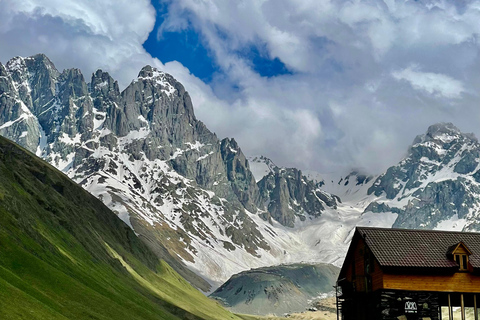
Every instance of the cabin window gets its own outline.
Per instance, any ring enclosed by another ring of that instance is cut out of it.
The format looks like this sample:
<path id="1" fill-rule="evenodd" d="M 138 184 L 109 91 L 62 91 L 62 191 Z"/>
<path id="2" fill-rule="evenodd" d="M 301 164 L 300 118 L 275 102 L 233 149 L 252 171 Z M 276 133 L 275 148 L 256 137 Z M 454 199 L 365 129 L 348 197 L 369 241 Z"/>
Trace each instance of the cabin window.
<path id="1" fill-rule="evenodd" d="M 373 272 L 374 272 L 374 260 L 373 255 L 370 250 L 366 249 L 365 252 L 364 260 L 365 274 L 369 274 Z"/>
<path id="2" fill-rule="evenodd" d="M 372 278 L 369 274 L 365 275 L 365 292 L 368 293 L 372 291 Z"/>
<path id="3" fill-rule="evenodd" d="M 455 254 L 455 260 L 459 266 L 459 270 L 466 271 L 464 270 L 468 270 L 468 256 L 465 254 Z"/>
<path id="4" fill-rule="evenodd" d="M 355 260 L 352 263 L 352 288 L 355 293 L 356 290 L 356 275 Z"/>

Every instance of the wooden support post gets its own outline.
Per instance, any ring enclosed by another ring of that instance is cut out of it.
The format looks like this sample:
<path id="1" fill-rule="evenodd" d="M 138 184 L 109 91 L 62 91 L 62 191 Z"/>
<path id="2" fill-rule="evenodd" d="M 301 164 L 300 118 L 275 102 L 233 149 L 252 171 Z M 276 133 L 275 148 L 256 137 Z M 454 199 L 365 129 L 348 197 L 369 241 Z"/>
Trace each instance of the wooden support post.
<path id="1" fill-rule="evenodd" d="M 338 289 L 338 282 L 337 280 L 335 287 L 334 285 L 336 296 L 336 306 L 337 320 L 341 320 L 339 318 L 339 306 Z"/>
<path id="2" fill-rule="evenodd" d="M 449 316 L 449 320 L 453 320 L 453 313 L 451 304 L 451 300 L 450 293 L 448 295 L 448 304 Z"/>
<path id="3" fill-rule="evenodd" d="M 474 294 L 474 318 L 475 320 L 479 320 L 478 317 L 477 303 L 476 294 Z"/>
<path id="4" fill-rule="evenodd" d="M 461 300 L 460 298 L 461 302 L 461 319 L 464 320 L 465 320 L 465 313 L 464 300 L 464 296 L 462 293 L 460 296 Z"/>

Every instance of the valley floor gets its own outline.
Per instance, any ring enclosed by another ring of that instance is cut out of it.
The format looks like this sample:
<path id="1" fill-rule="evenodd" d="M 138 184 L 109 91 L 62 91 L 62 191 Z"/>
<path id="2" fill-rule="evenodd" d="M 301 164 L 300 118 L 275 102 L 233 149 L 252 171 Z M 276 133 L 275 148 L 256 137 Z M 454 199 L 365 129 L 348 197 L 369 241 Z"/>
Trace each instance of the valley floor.
<path id="1" fill-rule="evenodd" d="M 336 309 L 336 298 L 334 297 L 324 299 L 320 300 L 316 305 L 317 311 L 308 311 L 301 313 L 292 314 L 288 319 L 301 320 L 337 320 Z"/>
<path id="2" fill-rule="evenodd" d="M 316 305 L 317 311 L 307 311 L 299 313 L 294 313 L 287 316 L 280 317 L 278 316 L 269 316 L 263 317 L 257 316 L 239 315 L 242 319 L 247 320 L 278 320 L 282 319 L 303 320 L 337 320 L 336 309 L 336 301 L 335 297 L 331 297 L 324 299 L 320 300 Z"/>

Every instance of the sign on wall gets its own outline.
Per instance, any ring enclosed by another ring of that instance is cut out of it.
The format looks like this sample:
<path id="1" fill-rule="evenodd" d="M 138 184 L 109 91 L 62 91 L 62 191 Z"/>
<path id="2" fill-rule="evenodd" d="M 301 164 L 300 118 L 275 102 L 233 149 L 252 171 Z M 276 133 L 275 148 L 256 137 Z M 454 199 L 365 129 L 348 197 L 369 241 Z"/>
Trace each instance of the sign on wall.
<path id="1" fill-rule="evenodd" d="M 408 314 L 417 313 L 417 306 L 416 302 L 412 301 L 406 301 L 405 304 L 405 313 Z"/>

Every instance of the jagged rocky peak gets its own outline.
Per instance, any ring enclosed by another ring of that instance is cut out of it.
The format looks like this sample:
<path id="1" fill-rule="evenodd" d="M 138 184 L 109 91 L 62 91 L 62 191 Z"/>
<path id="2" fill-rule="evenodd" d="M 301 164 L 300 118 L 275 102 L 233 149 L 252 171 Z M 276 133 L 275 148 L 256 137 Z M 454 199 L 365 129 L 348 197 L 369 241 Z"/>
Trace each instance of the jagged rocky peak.
<path id="1" fill-rule="evenodd" d="M 7 75 L 7 74 L 6 70 L 4 66 L 0 61 L 0 77 L 6 77 Z"/>
<path id="2" fill-rule="evenodd" d="M 466 174 L 472 172 L 476 167 L 477 163 L 476 159 L 480 156 L 478 140 L 473 133 L 463 133 L 451 123 L 438 123 L 429 127 L 426 134 L 417 137 L 409 150 L 409 156 L 412 161 L 424 162 L 425 158 L 434 161 L 438 162 L 438 169 L 442 169 L 442 167 L 451 164 L 455 157 L 459 159 L 454 165 L 454 172 L 462 174 Z"/>
<path id="3" fill-rule="evenodd" d="M 274 171 L 274 170 L 277 166 L 273 161 L 265 156 L 261 155 L 259 156 L 251 156 L 247 158 L 249 162 L 250 166 L 250 170 L 251 170 L 257 182 L 261 180 L 263 177 L 269 173 Z"/>
<path id="4" fill-rule="evenodd" d="M 19 56 L 13 58 L 8 61 L 6 65 L 7 69 L 12 73 L 20 72 L 20 73 L 26 70 L 37 70 L 42 71 L 42 69 L 50 72 L 58 76 L 59 74 L 58 70 L 55 67 L 53 63 L 46 55 L 42 54 L 36 54 L 36 55 L 29 57 L 24 58 Z"/>
<path id="5" fill-rule="evenodd" d="M 39 112 L 38 108 L 49 102 L 55 94 L 55 87 L 56 81 L 60 74 L 51 61 L 44 54 L 38 54 L 29 58 L 16 57 L 7 62 L 6 69 L 12 79 L 20 98 L 25 104 L 27 107 L 32 108 L 34 113 Z"/>
<path id="6" fill-rule="evenodd" d="M 86 96 L 88 93 L 88 87 L 86 83 L 83 75 L 79 69 L 74 68 L 72 69 L 67 69 L 63 71 L 59 78 L 59 91 L 61 91 L 64 98 L 71 98 L 73 99 Z"/>
<path id="7" fill-rule="evenodd" d="M 182 85 L 171 76 L 147 65 L 140 71 L 137 79 L 133 80 L 130 84 L 121 94 L 118 102 L 115 94 L 105 101 L 105 106 L 101 106 L 105 97 L 95 102 L 98 108 L 107 110 L 107 120 L 104 124 L 118 136 L 125 136 L 133 130 L 138 130 L 148 124 L 152 132 L 167 146 L 172 145 L 173 149 L 181 147 L 175 143 L 195 142 L 187 139 L 192 138 L 193 132 L 198 124 L 194 114 L 193 107 L 190 97 Z M 166 136 L 174 137 L 167 142 Z M 101 82 L 97 81 L 101 84 L 105 84 L 105 79 Z"/>
<path id="8" fill-rule="evenodd" d="M 255 213 L 258 207 L 263 209 L 263 206 L 257 184 L 253 175 L 249 169 L 249 165 L 248 161 L 235 140 L 235 139 L 224 138 L 221 142 L 220 147 L 223 161 L 226 165 L 227 175 L 228 180 L 230 181 L 234 192 L 244 207 L 251 212 Z"/>
<path id="9" fill-rule="evenodd" d="M 0 95 L 4 93 L 8 93 L 14 90 L 13 85 L 11 79 L 8 74 L 7 71 L 3 65 L 3 64 L 0 63 Z"/>
<path id="10" fill-rule="evenodd" d="M 454 173 L 461 174 L 468 174 L 473 172 L 477 167 L 480 154 L 480 146 L 477 140 L 473 134 L 467 134 L 463 133 L 451 123 L 440 123 L 430 126 L 425 134 L 417 136 L 409 149 L 407 156 L 396 166 L 390 167 L 385 174 L 381 175 L 369 189 L 368 194 L 374 193 L 378 196 L 384 192 L 389 200 L 396 197 L 402 189 L 404 194 L 408 190 L 419 187 L 422 181 L 440 171 L 450 170 Z"/>
<path id="11" fill-rule="evenodd" d="M 93 97 L 102 96 L 106 98 L 113 99 L 119 96 L 120 94 L 118 83 L 110 76 L 108 72 L 105 72 L 99 69 L 92 75 L 90 86 L 90 90 Z"/>
<path id="12" fill-rule="evenodd" d="M 143 80 L 144 81 L 152 81 L 156 85 L 163 89 L 166 95 L 169 96 L 175 93 L 176 90 L 180 96 L 181 95 L 184 94 L 185 90 L 181 84 L 174 79 L 171 75 L 161 71 L 149 65 L 147 65 L 141 69 L 138 75 L 137 81 Z M 177 91 L 177 86 L 180 90 Z"/>
<path id="13" fill-rule="evenodd" d="M 430 126 L 425 134 L 417 136 L 414 141 L 413 145 L 430 141 L 435 142 L 439 144 L 449 143 L 455 140 L 455 139 L 464 138 L 472 140 L 476 142 L 478 141 L 473 133 L 463 133 L 455 126 L 451 123 L 438 123 Z"/>

